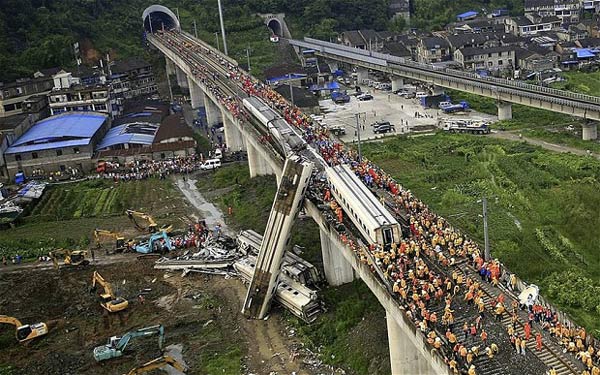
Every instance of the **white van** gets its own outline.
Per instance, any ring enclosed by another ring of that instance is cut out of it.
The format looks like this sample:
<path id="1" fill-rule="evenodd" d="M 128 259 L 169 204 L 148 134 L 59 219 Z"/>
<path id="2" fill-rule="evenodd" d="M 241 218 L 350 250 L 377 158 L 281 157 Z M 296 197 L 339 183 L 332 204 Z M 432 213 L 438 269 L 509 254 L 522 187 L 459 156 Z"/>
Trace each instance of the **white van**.
<path id="1" fill-rule="evenodd" d="M 426 94 L 428 93 L 422 92 L 417 92 L 416 94 L 416 98 L 420 99 L 421 98 L 429 96 Z"/>
<path id="2" fill-rule="evenodd" d="M 222 159 L 223 155 L 222 150 L 220 148 L 216 148 L 218 149 L 215 149 L 214 154 L 214 158 L 217 159 Z"/>
<path id="3" fill-rule="evenodd" d="M 221 160 L 219 159 L 209 159 L 205 161 L 200 167 L 201 170 L 212 170 L 221 167 Z"/>

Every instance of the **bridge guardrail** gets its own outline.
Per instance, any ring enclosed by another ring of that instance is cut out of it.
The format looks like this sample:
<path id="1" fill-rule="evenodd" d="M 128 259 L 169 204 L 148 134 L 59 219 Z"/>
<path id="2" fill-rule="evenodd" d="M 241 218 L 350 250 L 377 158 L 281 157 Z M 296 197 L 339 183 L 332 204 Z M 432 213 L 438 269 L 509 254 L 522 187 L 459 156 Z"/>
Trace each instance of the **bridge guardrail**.
<path id="1" fill-rule="evenodd" d="M 329 53 L 366 61 L 364 57 L 372 57 L 394 63 L 411 66 L 425 71 L 436 70 L 433 65 L 414 62 L 395 56 L 367 50 L 319 40 L 310 38 L 304 38 L 305 42 L 293 41 L 291 43 L 301 47 L 310 48 L 324 52 L 324 48 L 329 48 Z M 447 68 L 442 70 L 450 75 L 467 78 L 471 80 L 483 83 L 496 83 L 537 93 L 550 94 L 556 97 L 564 99 L 573 99 L 583 104 L 596 104 L 600 105 L 600 97 L 540 86 L 519 81 L 492 77 L 482 77 L 474 73 L 461 71 Z M 345 51 L 356 56 L 340 53 L 340 51 Z M 519 95 L 526 96 L 521 91 Z M 378 65 L 387 66 L 382 64 Z"/>

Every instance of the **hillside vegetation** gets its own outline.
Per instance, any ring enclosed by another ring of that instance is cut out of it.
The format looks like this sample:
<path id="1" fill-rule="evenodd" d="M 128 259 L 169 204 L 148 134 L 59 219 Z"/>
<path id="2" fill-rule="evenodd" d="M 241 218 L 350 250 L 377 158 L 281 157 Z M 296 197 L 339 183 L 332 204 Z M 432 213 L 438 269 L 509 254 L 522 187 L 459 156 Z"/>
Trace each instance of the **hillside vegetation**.
<path id="1" fill-rule="evenodd" d="M 499 259 L 526 281 L 540 286 L 543 293 L 589 328 L 600 329 L 597 317 L 600 312 L 600 260 L 596 249 L 600 236 L 596 229 L 600 223 L 600 196 L 596 193 L 600 188 L 600 161 L 595 159 L 549 152 L 524 143 L 507 142 L 485 137 L 439 134 L 434 137 L 402 138 L 387 141 L 383 144 L 370 144 L 364 147 L 364 153 L 440 214 L 444 216 L 478 242 L 483 244 L 483 224 L 480 216 L 482 207 L 478 200 L 485 195 L 489 202 L 489 230 L 492 255 Z"/>
<path id="2" fill-rule="evenodd" d="M 197 1 L 193 0 L 62 0 L 2 0 L 0 8 L 0 82 L 5 82 L 30 75 L 38 69 L 57 67 L 73 67 L 75 61 L 72 46 L 74 42 L 79 42 L 82 48 L 84 61 L 95 64 L 100 57 L 110 52 L 112 59 L 144 54 L 141 13 L 148 6 L 159 2 L 173 10 L 178 9 L 183 29 L 192 33 L 194 20 L 196 20 L 199 36 L 210 43 L 216 44 L 214 32 L 220 32 L 217 0 Z M 268 40 L 269 32 L 257 13 L 283 12 L 294 37 L 311 36 L 327 40 L 334 37 L 341 31 L 364 28 L 399 31 L 409 26 L 401 19 L 393 20 L 388 8 L 389 0 L 299 0 L 295 1 L 275 0 L 223 0 L 224 15 L 229 44 L 230 56 L 244 62 L 246 48 L 250 48 L 255 72 L 276 61 L 274 48 Z M 514 15 L 522 12 L 522 0 L 460 0 L 456 1 L 436 0 L 413 0 L 414 13 L 410 26 L 422 29 L 438 29 L 455 19 L 456 15 L 467 10 L 506 8 Z"/>

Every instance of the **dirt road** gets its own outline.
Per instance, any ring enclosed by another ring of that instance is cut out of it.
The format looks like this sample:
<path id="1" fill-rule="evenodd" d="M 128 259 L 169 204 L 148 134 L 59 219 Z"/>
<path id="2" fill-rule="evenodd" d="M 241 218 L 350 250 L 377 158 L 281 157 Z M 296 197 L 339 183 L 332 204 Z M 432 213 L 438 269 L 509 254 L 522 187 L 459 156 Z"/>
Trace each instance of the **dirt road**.
<path id="1" fill-rule="evenodd" d="M 499 131 L 490 133 L 489 137 L 514 141 L 522 141 L 534 145 L 539 146 L 545 149 L 556 152 L 563 153 L 571 153 L 577 155 L 584 156 L 589 155 L 593 156 L 598 159 L 600 159 L 600 154 L 593 153 L 589 153 L 585 150 L 580 149 L 567 146 L 550 143 L 542 140 L 532 138 L 524 137 L 520 137 L 518 131 Z"/>

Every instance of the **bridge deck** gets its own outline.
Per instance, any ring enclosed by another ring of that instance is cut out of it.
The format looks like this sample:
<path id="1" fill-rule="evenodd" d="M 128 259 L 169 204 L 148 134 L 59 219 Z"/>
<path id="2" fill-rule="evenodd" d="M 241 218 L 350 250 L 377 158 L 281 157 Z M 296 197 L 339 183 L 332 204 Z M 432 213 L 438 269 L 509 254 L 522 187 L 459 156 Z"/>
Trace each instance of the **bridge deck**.
<path id="1" fill-rule="evenodd" d="M 199 63 L 212 70 L 219 78 L 221 85 L 217 90 L 226 90 L 225 96 L 235 96 L 238 92 L 242 92 L 242 96 L 247 96 L 248 92 L 255 94 L 261 90 L 267 90 L 258 82 L 235 67 L 228 64 L 215 53 L 201 53 L 207 50 L 204 42 L 193 39 L 188 36 L 172 33 L 158 35 L 159 39 L 149 38 L 150 42 L 162 48 L 169 45 L 172 50 L 181 55 L 185 55 L 187 60 L 194 65 Z M 544 333 L 544 339 L 547 350 L 540 351 L 528 350 L 526 358 L 536 358 L 540 360 L 547 366 L 557 366 L 560 374 L 579 373 L 578 363 L 574 364 L 569 358 L 562 353 L 559 346 Z M 424 256 L 427 264 L 434 268 L 447 278 L 451 278 L 452 271 L 456 270 L 470 277 L 476 277 L 475 271 L 465 263 L 458 263 L 452 267 L 437 265 L 434 254 Z M 499 290 L 488 285 L 482 285 L 482 290 L 487 304 L 491 301 L 501 292 L 505 292 L 508 301 L 514 300 L 515 296 L 508 292 Z M 502 371 L 506 374 L 520 374 L 524 373 L 519 361 L 513 362 L 503 363 Z M 387 196 L 388 207 L 396 207 L 396 214 L 403 219 L 407 217 L 415 217 L 416 212 L 400 212 L 397 206 L 397 197 Z M 498 373 L 496 372 L 498 366 L 490 365 L 488 372 L 485 364 L 478 365 L 479 373 Z M 323 159 L 312 147 L 307 154 L 317 155 L 318 162 L 322 163 Z M 383 275 L 384 273 L 379 264 L 374 264 L 378 275 Z M 390 285 L 384 276 L 379 281 L 384 285 Z M 192 45 L 185 47 L 183 51 L 178 48 L 186 42 Z M 457 320 L 462 318 L 468 320 L 468 315 L 457 315 Z M 486 362 L 485 358 L 479 357 L 478 362 Z M 532 332 L 540 331 L 536 325 Z M 253 92 L 250 87 L 254 87 L 258 90 Z M 370 260 L 374 254 L 368 254 Z M 252 126 L 260 126 L 254 122 Z M 531 342 L 527 345 L 531 350 Z M 449 348 L 450 352 L 445 353 L 451 353 L 453 348 Z M 239 97 L 232 99 L 239 101 Z M 456 306 L 461 306 L 460 301 Z M 496 339 L 501 340 L 500 336 Z"/>
<path id="2" fill-rule="evenodd" d="M 489 97 L 502 101 L 542 108 L 552 111 L 589 119 L 600 120 L 600 97 L 582 94 L 535 85 L 519 81 L 492 77 L 482 77 L 477 74 L 448 68 L 441 68 L 431 64 L 419 63 L 395 56 L 308 38 L 303 41 L 295 40 L 289 40 L 290 44 L 297 47 L 314 50 L 321 56 L 396 75 L 427 81 L 440 86 Z"/>

